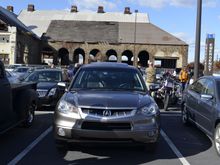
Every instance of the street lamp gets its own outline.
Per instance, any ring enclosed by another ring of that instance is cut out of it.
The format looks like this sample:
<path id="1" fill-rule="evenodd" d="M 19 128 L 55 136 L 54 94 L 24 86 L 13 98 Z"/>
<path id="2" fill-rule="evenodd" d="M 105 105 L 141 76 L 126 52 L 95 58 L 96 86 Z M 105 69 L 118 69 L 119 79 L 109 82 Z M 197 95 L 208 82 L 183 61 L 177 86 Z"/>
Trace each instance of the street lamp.
<path id="1" fill-rule="evenodd" d="M 195 56 L 194 71 L 194 78 L 195 80 L 199 78 L 199 71 L 200 55 L 200 46 L 201 30 L 201 22 L 202 6 L 202 0 L 197 0 L 197 14 L 196 29 L 196 39 L 195 52 Z"/>
<path id="2" fill-rule="evenodd" d="M 137 62 L 136 49 L 136 30 L 137 20 L 137 16 L 138 10 L 135 10 L 135 23 L 134 36 L 134 61 L 133 61 L 135 66 L 137 66 Z"/>

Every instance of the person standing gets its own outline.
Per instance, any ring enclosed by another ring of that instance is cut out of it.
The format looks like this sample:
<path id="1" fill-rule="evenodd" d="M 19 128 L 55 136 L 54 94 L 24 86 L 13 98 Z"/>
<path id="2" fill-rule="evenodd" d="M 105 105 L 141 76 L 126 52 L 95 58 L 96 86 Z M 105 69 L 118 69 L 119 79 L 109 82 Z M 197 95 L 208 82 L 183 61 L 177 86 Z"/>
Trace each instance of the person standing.
<path id="1" fill-rule="evenodd" d="M 179 74 L 179 79 L 182 85 L 182 91 L 184 91 L 187 81 L 188 83 L 189 76 L 185 66 L 181 69 L 181 70 Z"/>
<path id="2" fill-rule="evenodd" d="M 152 62 L 147 63 L 149 64 L 149 66 L 146 70 L 146 84 L 149 91 L 149 86 L 154 83 L 155 83 L 156 77 L 156 71 Z"/>

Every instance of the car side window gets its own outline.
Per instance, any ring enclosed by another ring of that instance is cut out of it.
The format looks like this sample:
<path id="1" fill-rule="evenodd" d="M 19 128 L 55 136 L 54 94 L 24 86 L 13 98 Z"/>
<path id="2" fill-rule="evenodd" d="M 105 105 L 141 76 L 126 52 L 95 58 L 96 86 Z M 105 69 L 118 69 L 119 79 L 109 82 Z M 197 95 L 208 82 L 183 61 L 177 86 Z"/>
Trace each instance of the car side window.
<path id="1" fill-rule="evenodd" d="M 207 78 L 205 85 L 206 84 L 204 89 L 203 94 L 211 95 L 214 96 L 214 82 L 212 80 L 208 80 Z"/>
<path id="2" fill-rule="evenodd" d="M 197 93 L 200 94 L 202 94 L 204 90 L 205 86 L 205 79 L 201 79 L 197 81 L 197 82 L 193 84 L 193 86 L 191 90 L 192 90 Z"/>

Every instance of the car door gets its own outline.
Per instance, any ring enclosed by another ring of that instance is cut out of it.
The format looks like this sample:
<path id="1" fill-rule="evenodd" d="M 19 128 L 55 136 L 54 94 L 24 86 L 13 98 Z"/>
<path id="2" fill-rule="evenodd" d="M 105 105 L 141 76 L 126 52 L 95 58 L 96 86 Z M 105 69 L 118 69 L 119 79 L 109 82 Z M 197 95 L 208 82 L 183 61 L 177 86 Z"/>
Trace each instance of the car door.
<path id="1" fill-rule="evenodd" d="M 13 112 L 12 107 L 12 100 L 11 89 L 10 84 L 6 76 L 6 75 L 3 64 L 0 60 L 0 132 L 7 123 L 5 122 L 10 121 L 11 113 Z"/>
<path id="2" fill-rule="evenodd" d="M 215 84 L 214 80 L 210 79 L 211 78 L 206 78 L 203 85 L 204 88 L 203 88 L 200 99 L 198 101 L 198 106 L 197 110 L 198 118 L 198 124 L 203 128 L 201 129 L 205 129 L 206 132 L 210 134 L 212 133 L 211 131 L 213 126 L 214 116 L 214 111 L 216 107 L 216 101 L 215 88 Z M 212 96 L 212 98 L 206 98 L 201 96 L 203 95 Z"/>
<path id="3" fill-rule="evenodd" d="M 185 97 L 186 97 L 186 105 L 189 112 L 190 118 L 195 122 L 197 122 L 198 114 L 196 113 L 198 113 L 197 109 L 198 111 L 198 100 L 200 99 L 200 95 L 202 91 L 203 85 L 203 81 L 205 80 L 201 79 L 200 79 L 195 82 L 188 88 L 187 93 Z"/>

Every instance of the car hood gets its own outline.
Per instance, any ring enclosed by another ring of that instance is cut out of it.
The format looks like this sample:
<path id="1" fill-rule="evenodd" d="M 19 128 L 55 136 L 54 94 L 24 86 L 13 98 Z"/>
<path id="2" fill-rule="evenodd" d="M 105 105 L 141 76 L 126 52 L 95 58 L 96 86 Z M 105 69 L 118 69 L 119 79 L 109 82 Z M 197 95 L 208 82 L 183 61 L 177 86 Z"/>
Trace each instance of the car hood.
<path id="1" fill-rule="evenodd" d="M 144 106 L 153 102 L 151 97 L 148 94 L 144 93 L 137 92 L 117 91 L 96 91 L 82 90 L 84 91 L 71 92 L 67 92 L 63 97 L 63 99 L 72 104 L 76 106 L 82 106 L 111 107 L 140 107 Z"/>
<path id="2" fill-rule="evenodd" d="M 52 88 L 57 86 L 57 82 L 41 82 L 37 83 L 37 89 L 47 89 L 48 90 Z"/>

